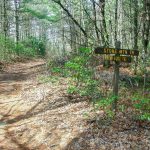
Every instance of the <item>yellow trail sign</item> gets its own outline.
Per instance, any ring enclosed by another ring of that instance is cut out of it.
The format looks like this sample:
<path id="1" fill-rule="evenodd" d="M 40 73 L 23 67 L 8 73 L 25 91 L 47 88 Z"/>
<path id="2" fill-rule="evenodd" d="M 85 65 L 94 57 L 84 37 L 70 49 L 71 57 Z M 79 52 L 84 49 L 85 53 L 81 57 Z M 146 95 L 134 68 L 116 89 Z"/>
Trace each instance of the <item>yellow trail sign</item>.
<path id="1" fill-rule="evenodd" d="M 119 62 L 126 62 L 130 63 L 131 61 L 131 57 L 129 56 L 117 56 L 113 55 L 115 56 L 111 55 L 104 55 L 104 59 L 107 60 Z"/>
<path id="2" fill-rule="evenodd" d="M 139 51 L 137 50 L 122 49 L 110 48 L 106 48 L 98 47 L 96 48 L 95 49 L 95 54 L 114 54 L 125 55 L 134 56 L 138 56 L 139 55 Z"/>

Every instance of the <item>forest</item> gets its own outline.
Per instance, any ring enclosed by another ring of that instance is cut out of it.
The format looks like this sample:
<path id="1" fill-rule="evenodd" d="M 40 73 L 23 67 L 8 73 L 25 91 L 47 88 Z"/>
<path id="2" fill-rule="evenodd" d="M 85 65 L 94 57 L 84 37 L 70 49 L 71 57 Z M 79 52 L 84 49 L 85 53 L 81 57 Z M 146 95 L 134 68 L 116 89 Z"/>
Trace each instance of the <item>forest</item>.
<path id="1" fill-rule="evenodd" d="M 150 150 L 150 41 L 150 0 L 0 0 L 0 150 Z"/>

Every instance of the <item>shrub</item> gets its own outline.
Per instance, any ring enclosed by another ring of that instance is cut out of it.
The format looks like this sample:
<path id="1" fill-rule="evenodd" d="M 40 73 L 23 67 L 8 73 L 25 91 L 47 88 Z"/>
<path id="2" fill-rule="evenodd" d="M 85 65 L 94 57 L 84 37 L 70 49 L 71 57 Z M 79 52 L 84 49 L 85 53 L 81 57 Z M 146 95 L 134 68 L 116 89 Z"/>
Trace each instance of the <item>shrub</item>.
<path id="1" fill-rule="evenodd" d="M 91 54 L 91 50 L 87 48 L 80 48 L 79 51 L 80 51 L 79 55 L 76 55 L 66 63 L 65 64 L 65 71 L 68 76 L 71 77 L 72 81 L 70 84 L 68 91 L 70 93 L 77 93 L 81 95 L 82 96 L 87 96 L 92 100 L 94 101 L 96 99 L 100 96 L 99 89 L 99 81 L 94 79 L 93 74 L 93 69 L 90 65 L 90 61 L 92 56 Z"/>
<path id="2" fill-rule="evenodd" d="M 5 39 L 3 35 L 0 35 L 0 48 L 1 46 L 0 53 L 1 53 L 0 60 L 4 60 L 6 61 L 11 60 L 15 58 L 16 58 L 16 56 L 27 58 L 29 58 L 37 56 L 45 56 L 45 52 L 46 48 L 45 49 L 45 44 L 44 42 L 33 37 L 31 37 L 23 41 L 18 41 L 20 42 L 16 43 L 10 38 Z"/>
<path id="3" fill-rule="evenodd" d="M 27 48 L 31 48 L 35 51 L 34 52 L 36 55 L 45 56 L 46 52 L 45 42 L 34 37 L 30 37 L 24 41 L 22 41 L 22 44 L 25 45 L 23 46 Z"/>
<path id="4" fill-rule="evenodd" d="M 113 118 L 115 114 L 114 110 L 113 112 L 112 109 L 112 105 L 116 97 L 114 96 L 110 96 L 106 98 L 99 99 L 95 104 L 96 109 L 99 109 L 103 110 L 108 118 Z"/>
<path id="5" fill-rule="evenodd" d="M 139 95 L 137 95 L 132 98 L 133 106 L 136 111 L 137 115 L 136 113 L 136 118 L 140 120 L 146 120 L 150 121 L 150 99 L 148 98 L 144 98 L 146 97 Z"/>

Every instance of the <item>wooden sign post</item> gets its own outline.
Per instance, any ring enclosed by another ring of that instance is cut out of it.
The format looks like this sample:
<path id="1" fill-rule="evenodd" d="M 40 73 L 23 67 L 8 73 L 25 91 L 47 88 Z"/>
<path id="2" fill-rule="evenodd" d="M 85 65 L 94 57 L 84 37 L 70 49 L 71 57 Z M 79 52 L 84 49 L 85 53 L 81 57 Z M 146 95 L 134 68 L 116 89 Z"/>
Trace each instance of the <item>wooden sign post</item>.
<path id="1" fill-rule="evenodd" d="M 115 110 L 117 109 L 117 105 L 118 95 L 118 91 L 119 77 L 119 63 L 120 65 L 119 61 L 115 61 L 114 71 L 113 84 L 113 94 L 115 97 L 114 101 L 112 105 L 112 109 Z M 119 41 L 118 40 L 115 44 L 117 50 L 118 49 L 119 50 L 121 46 L 121 42 Z M 116 54 L 116 56 L 119 56 L 119 54 Z"/>
<path id="2" fill-rule="evenodd" d="M 131 61 L 131 56 L 137 56 L 139 55 L 139 51 L 137 50 L 121 49 L 120 50 L 121 44 L 120 40 L 119 42 L 118 40 L 115 44 L 115 48 L 109 48 L 97 47 L 94 52 L 96 53 L 94 54 L 105 54 L 104 59 L 107 60 L 113 61 L 115 62 L 114 69 L 113 86 L 113 95 L 115 96 L 114 103 L 112 105 L 112 109 L 115 110 L 117 109 L 117 105 L 118 93 L 119 77 L 119 68 L 120 62 L 125 62 L 130 63 Z"/>

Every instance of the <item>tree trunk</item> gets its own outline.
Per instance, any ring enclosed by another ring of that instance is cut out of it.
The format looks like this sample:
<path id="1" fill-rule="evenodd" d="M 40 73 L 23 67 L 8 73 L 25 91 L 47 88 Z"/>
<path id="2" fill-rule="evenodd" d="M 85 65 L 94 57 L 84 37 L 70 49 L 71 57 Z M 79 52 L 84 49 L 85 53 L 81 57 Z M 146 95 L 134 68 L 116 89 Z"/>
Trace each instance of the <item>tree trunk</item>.
<path id="1" fill-rule="evenodd" d="M 133 2 L 134 6 L 134 49 L 137 50 L 138 48 L 138 0 L 134 0 Z M 137 74 L 138 58 L 138 57 L 135 58 L 134 75 L 135 74 Z"/>
<path id="2" fill-rule="evenodd" d="M 15 23 L 16 27 L 15 25 L 16 31 L 16 42 L 18 45 L 19 39 L 19 2 L 16 0 L 14 0 L 15 8 Z M 19 54 L 19 53 L 18 52 L 18 54 Z"/>
<path id="3" fill-rule="evenodd" d="M 114 37 L 115 42 L 113 43 L 117 43 L 117 37 L 118 23 L 118 0 L 116 0 L 115 11 L 115 39 Z"/>
<path id="4" fill-rule="evenodd" d="M 144 49 L 143 54 L 144 70 L 144 78 L 143 93 L 144 93 L 146 87 L 147 71 L 146 66 L 147 68 L 148 53 L 148 48 L 150 33 L 150 1 L 148 0 L 144 0 L 143 3 L 143 7 L 144 11 L 143 16 L 143 45 Z"/>
<path id="5" fill-rule="evenodd" d="M 8 20 L 7 7 L 7 3 L 8 5 L 7 0 L 4 0 L 3 4 L 4 16 L 3 14 L 4 20 L 3 27 L 4 31 L 5 43 L 5 47 L 6 45 L 6 39 L 8 35 Z"/>
<path id="6" fill-rule="evenodd" d="M 101 7 L 100 6 L 102 18 L 102 34 L 101 32 L 102 36 L 101 34 L 103 42 L 103 46 L 104 46 L 108 47 L 109 45 L 109 36 L 107 32 L 106 20 L 105 15 L 105 0 L 99 0 L 99 3 Z M 110 61 L 107 60 L 106 62 L 105 60 L 103 65 L 106 67 L 109 67 L 110 65 Z"/>
<path id="7" fill-rule="evenodd" d="M 92 0 L 93 7 L 93 11 L 94 21 L 95 30 L 98 44 L 100 44 L 99 30 L 97 24 L 97 15 L 96 8 L 96 4 L 94 0 Z"/>

